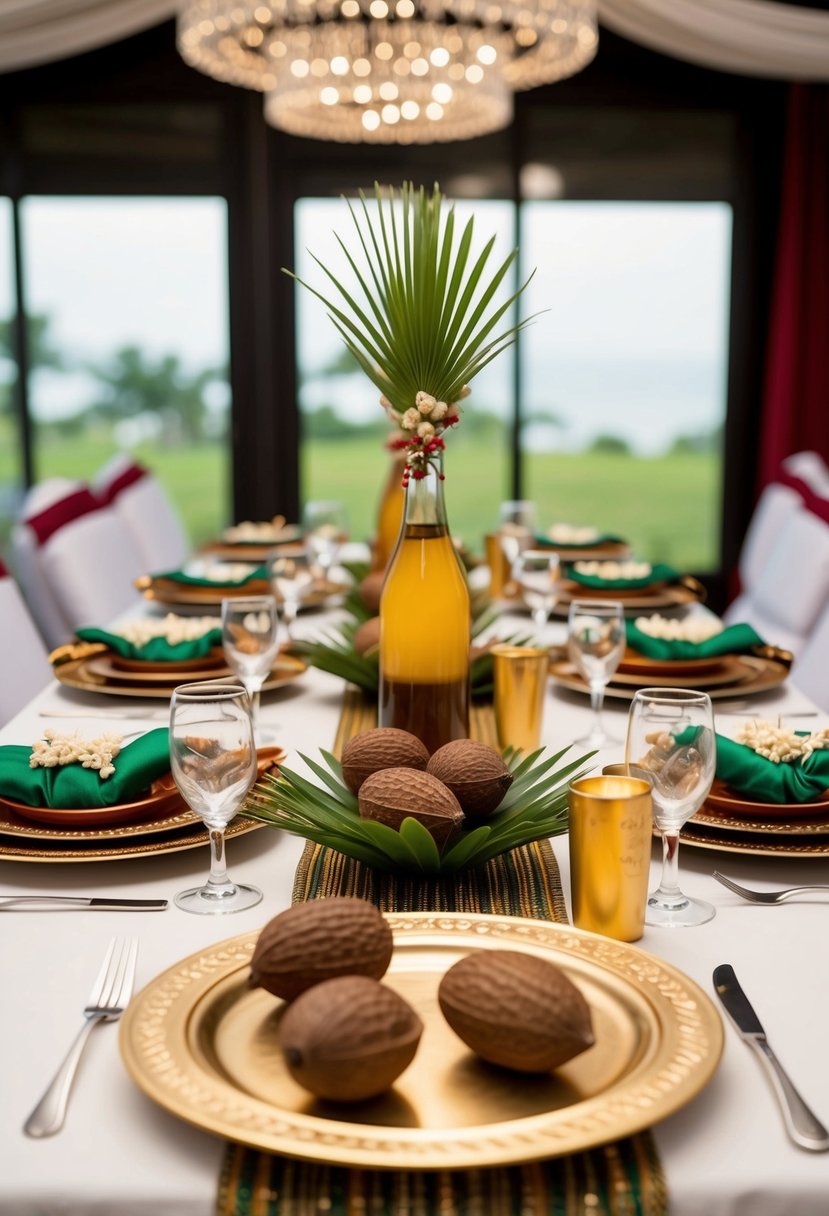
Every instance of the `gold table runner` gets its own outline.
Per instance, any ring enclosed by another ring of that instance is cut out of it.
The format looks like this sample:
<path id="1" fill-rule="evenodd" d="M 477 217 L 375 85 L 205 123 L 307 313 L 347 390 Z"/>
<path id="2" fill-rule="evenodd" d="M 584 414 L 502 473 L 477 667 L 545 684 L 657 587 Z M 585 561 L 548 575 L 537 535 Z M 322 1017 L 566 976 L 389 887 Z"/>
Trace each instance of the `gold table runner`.
<path id="1" fill-rule="evenodd" d="M 239 1145 L 227 1145 L 220 1182 L 216 1216 L 667 1216 L 667 1189 L 651 1133 L 643 1132 L 619 1142 L 569 1156 L 507 1167 L 419 1172 L 351 1169 L 309 1163 L 271 1155 Z M 308 841 L 298 867 L 293 888 L 293 903 L 334 895 L 357 895 L 388 911 L 465 911 L 538 918 L 567 923 L 565 902 L 556 860 L 548 840 L 515 849 L 471 870 L 447 878 L 426 880 L 380 872 L 326 847 Z M 376 725 L 376 709 L 357 689 L 347 689 L 334 749 L 338 756 L 349 738 Z M 495 745 L 494 717 L 490 705 L 473 706 L 471 736 Z"/>

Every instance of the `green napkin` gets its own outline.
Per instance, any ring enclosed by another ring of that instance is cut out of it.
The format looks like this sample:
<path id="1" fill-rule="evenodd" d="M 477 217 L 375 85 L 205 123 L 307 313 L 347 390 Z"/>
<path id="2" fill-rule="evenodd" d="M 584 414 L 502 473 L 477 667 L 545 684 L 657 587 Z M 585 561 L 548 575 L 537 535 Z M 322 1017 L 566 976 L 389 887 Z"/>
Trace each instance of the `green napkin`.
<path id="1" fill-rule="evenodd" d="M 178 662 L 207 657 L 214 646 L 222 645 L 222 631 L 220 627 L 210 629 L 198 638 L 172 644 L 165 638 L 160 636 L 151 639 L 141 646 L 136 646 L 125 637 L 92 627 L 84 627 L 76 631 L 77 637 L 82 641 L 104 643 L 113 651 L 123 658 L 153 662 Z"/>
<path id="2" fill-rule="evenodd" d="M 163 572 L 152 576 L 154 578 L 168 580 L 192 586 L 220 589 L 224 587 L 229 587 L 233 588 L 242 587 L 253 581 L 267 579 L 267 571 L 265 565 L 260 565 L 249 574 L 240 579 L 230 579 L 219 581 L 198 576 L 189 575 L 180 570 Z"/>
<path id="3" fill-rule="evenodd" d="M 584 586 L 597 589 L 614 590 L 645 588 L 656 583 L 669 583 L 677 581 L 680 576 L 678 571 L 672 567 L 663 563 L 653 565 L 650 574 L 641 578 L 628 578 L 608 579 L 581 573 L 569 566 L 566 571 L 566 577 Z"/>
<path id="4" fill-rule="evenodd" d="M 685 660 L 751 652 L 755 647 L 765 645 L 764 641 L 749 624 L 740 624 L 727 627 L 717 634 L 700 643 L 651 637 L 638 629 L 634 622 L 629 620 L 626 624 L 627 644 L 640 654 L 649 658 L 661 660 Z"/>
<path id="5" fill-rule="evenodd" d="M 717 734 L 717 752 L 716 775 L 734 791 L 764 803 L 800 803 L 813 801 L 829 788 L 829 749 L 813 751 L 806 759 L 793 762 L 774 763 L 749 748 Z"/>
<path id="6" fill-rule="evenodd" d="M 148 790 L 153 781 L 170 771 L 169 732 L 165 727 L 151 731 L 124 747 L 114 760 L 115 772 L 103 781 L 96 770 L 86 769 L 77 763 L 49 768 L 29 768 L 30 747 L 10 745 L 0 747 L 0 789 L 5 797 L 29 806 L 53 807 L 62 809 L 101 808 L 137 800 Z"/>
<path id="7" fill-rule="evenodd" d="M 622 537 L 610 534 L 598 534 L 592 539 L 586 542 L 576 542 L 568 543 L 556 541 L 544 534 L 534 536 L 534 542 L 538 548 L 553 548 L 563 550 L 571 549 L 578 550 L 583 550 L 609 544 L 621 544 L 625 543 Z"/>

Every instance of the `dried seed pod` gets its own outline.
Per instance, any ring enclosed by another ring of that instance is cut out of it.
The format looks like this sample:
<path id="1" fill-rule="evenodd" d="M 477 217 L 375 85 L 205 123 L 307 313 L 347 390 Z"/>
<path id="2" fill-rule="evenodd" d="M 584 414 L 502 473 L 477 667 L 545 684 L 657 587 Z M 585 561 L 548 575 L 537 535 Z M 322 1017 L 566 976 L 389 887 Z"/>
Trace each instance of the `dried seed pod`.
<path id="1" fill-rule="evenodd" d="M 376 907 L 364 900 L 352 897 L 331 897 L 295 905 L 273 918 L 260 933 L 251 962 L 250 986 L 260 986 L 289 1002 L 314 985 L 336 977 L 353 974 L 379 979 L 386 972 L 392 956 L 393 944 L 391 928 Z"/>
<path id="2" fill-rule="evenodd" d="M 353 640 L 355 652 L 359 655 L 365 655 L 379 647 L 380 629 L 380 619 L 377 615 L 364 622 L 355 630 Z"/>
<path id="3" fill-rule="evenodd" d="M 397 830 L 406 818 L 416 819 L 429 831 L 441 851 L 459 834 L 463 823 L 463 811 L 453 793 L 435 777 L 416 769 L 390 768 L 373 773 L 361 786 L 358 800 L 361 817 L 383 823 Z"/>
<path id="4" fill-rule="evenodd" d="M 359 586 L 359 593 L 367 609 L 374 614 L 380 613 L 380 602 L 385 576 L 385 570 L 371 572 L 363 579 Z"/>
<path id="5" fill-rule="evenodd" d="M 482 819 L 491 814 L 500 804 L 513 781 L 513 777 L 497 751 L 485 744 L 467 738 L 446 743 L 431 756 L 426 771 L 438 778 L 455 794 L 468 819 Z"/>
<path id="6" fill-rule="evenodd" d="M 482 950 L 466 956 L 448 970 L 440 983 L 438 995 L 440 1007 L 450 1026 L 470 1049 L 491 1063 L 522 1072 L 543 1072 L 557 1067 L 590 1047 L 594 1041 L 590 1008 L 579 990 L 560 969 L 546 959 L 516 951 Z"/>
<path id="7" fill-rule="evenodd" d="M 357 1101 L 373 1097 L 387 1089 L 407 1067 L 415 1055 L 423 1027 L 418 1015 L 398 993 L 374 980 L 358 976 L 347 976 L 317 985 L 302 995 L 284 1011 L 279 1028 L 279 1042 L 289 1071 L 298 1083 L 319 1097 L 335 1101 Z"/>
<path id="8" fill-rule="evenodd" d="M 423 743 L 409 732 L 396 728 L 387 727 L 371 729 L 353 738 L 345 745 L 342 755 L 342 768 L 344 783 L 356 794 L 366 779 L 379 770 L 391 768 L 407 768 L 425 770 L 429 759 L 429 754 Z"/>

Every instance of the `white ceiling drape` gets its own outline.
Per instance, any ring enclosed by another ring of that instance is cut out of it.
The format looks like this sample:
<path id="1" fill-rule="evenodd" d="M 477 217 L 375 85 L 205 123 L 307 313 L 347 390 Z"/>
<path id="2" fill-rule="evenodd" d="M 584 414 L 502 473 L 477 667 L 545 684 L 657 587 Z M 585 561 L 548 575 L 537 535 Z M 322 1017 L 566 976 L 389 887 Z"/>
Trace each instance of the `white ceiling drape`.
<path id="1" fill-rule="evenodd" d="M 622 36 L 662 53 L 708 67 L 741 74 L 797 80 L 829 81 L 829 12 L 767 0 L 598 0 L 600 23 Z M 177 0 L 0 0 L 0 72 L 14 71 L 88 51 L 126 37 L 176 15 Z"/>

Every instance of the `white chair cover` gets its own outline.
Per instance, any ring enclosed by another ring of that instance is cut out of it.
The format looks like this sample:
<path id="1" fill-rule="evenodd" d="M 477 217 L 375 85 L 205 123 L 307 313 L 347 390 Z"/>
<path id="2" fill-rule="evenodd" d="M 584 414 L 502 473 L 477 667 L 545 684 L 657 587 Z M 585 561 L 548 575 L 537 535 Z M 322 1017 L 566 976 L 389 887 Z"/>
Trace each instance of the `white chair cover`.
<path id="1" fill-rule="evenodd" d="M 829 712 L 829 604 L 827 604 L 813 631 L 797 657 L 791 672 L 792 679 L 799 689 L 822 709 Z"/>
<path id="2" fill-rule="evenodd" d="M 789 517 L 802 506 L 802 499 L 795 489 L 779 484 L 771 484 L 764 489 L 752 516 L 741 550 L 738 565 L 741 586 L 743 593 L 751 592 L 760 578 L 778 536 Z"/>
<path id="3" fill-rule="evenodd" d="M 24 499 L 19 516 L 11 531 L 12 565 L 30 613 L 47 647 L 52 649 L 70 640 L 72 629 L 56 598 L 43 570 L 38 537 L 28 521 L 82 491 L 84 487 L 82 482 L 56 476 L 39 483 L 28 491 Z"/>
<path id="4" fill-rule="evenodd" d="M 0 681 L 0 726 L 8 721 L 37 693 L 51 680 L 51 670 L 43 642 L 27 609 L 18 587 L 0 563 L 0 651 L 3 677 Z"/>
<path id="5" fill-rule="evenodd" d="M 788 456 L 781 464 L 784 471 L 804 482 L 815 494 L 829 502 L 829 469 L 818 452 L 806 451 Z"/>
<path id="6" fill-rule="evenodd" d="M 104 503 L 112 506 L 131 533 L 140 553 L 144 572 L 159 572 L 180 567 L 189 552 L 189 544 L 180 518 L 161 484 L 153 474 L 136 463 L 127 455 L 119 454 L 98 472 L 93 480 L 93 490 Z"/>

